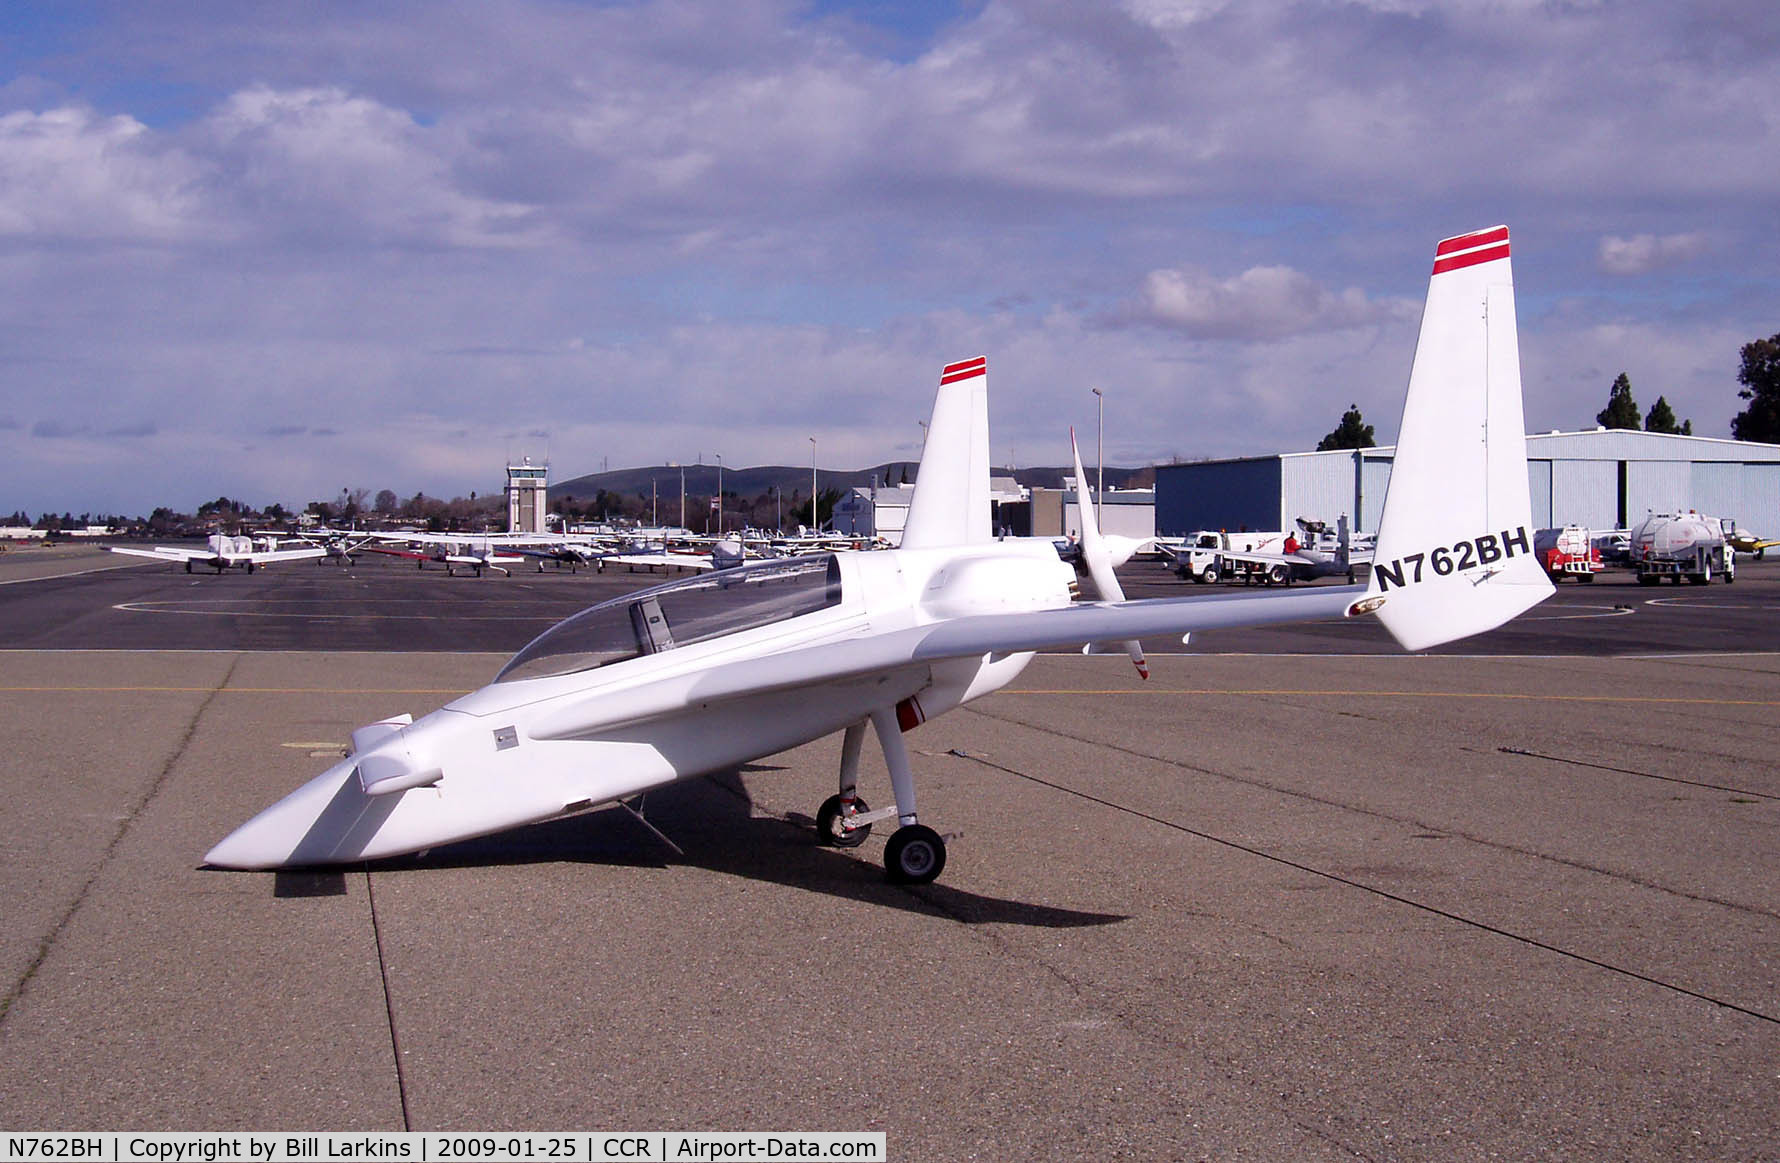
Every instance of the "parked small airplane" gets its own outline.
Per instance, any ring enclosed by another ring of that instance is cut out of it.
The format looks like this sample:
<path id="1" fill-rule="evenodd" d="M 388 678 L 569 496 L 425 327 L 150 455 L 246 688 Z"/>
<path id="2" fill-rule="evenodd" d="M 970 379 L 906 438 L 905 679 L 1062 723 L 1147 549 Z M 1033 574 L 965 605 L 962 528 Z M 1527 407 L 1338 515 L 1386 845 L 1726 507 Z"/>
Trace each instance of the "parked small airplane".
<path id="1" fill-rule="evenodd" d="M 1344 515 L 1337 533 L 1329 534 L 1323 523 L 1297 519 L 1299 528 L 1283 537 L 1273 534 L 1267 535 L 1280 547 L 1278 553 L 1265 549 L 1201 548 L 1185 551 L 1195 557 L 1209 553 L 1226 578 L 1237 576 L 1259 580 L 1269 584 L 1281 584 L 1344 575 L 1352 585 L 1371 559 L 1365 548 L 1354 548 Z"/>
<path id="2" fill-rule="evenodd" d="M 380 533 L 373 536 L 389 544 L 363 546 L 370 552 L 415 559 L 420 569 L 429 561 L 445 565 L 448 574 L 454 575 L 458 566 L 470 568 L 479 578 L 486 567 L 507 576 L 507 566 L 524 560 L 511 541 L 500 535 L 403 534 Z"/>
<path id="3" fill-rule="evenodd" d="M 354 555 L 369 545 L 374 537 L 368 533 L 340 530 L 327 530 L 319 533 L 303 533 L 298 535 L 299 540 L 322 549 L 324 559 L 345 566 L 354 565 Z"/>
<path id="4" fill-rule="evenodd" d="M 1750 532 L 1739 529 L 1726 535 L 1726 541 L 1736 552 L 1750 555 L 1757 561 L 1762 560 L 1766 549 L 1780 545 L 1780 539 L 1764 538 Z"/>
<path id="5" fill-rule="evenodd" d="M 231 568 L 242 568 L 250 574 L 259 566 L 277 562 L 325 557 L 328 551 L 319 546 L 308 546 L 299 549 L 255 548 L 251 537 L 215 534 L 208 537 L 206 549 L 169 546 L 156 546 L 150 549 L 119 546 L 105 546 L 111 552 L 171 562 L 183 562 L 186 573 L 192 573 L 194 565 L 209 566 L 219 574 Z"/>
<path id="6" fill-rule="evenodd" d="M 945 866 L 944 840 L 918 818 L 915 779 L 903 735 L 929 717 L 1006 686 L 1042 647 L 1100 645 L 1129 651 L 1140 666 L 1143 636 L 1374 614 L 1405 649 L 1419 649 L 1494 628 L 1549 596 L 1553 587 L 1534 556 L 1507 229 L 1495 228 L 1439 243 L 1373 564 L 1366 585 L 1124 601 L 1097 529 L 1081 546 L 1099 601 L 1073 602 L 1076 577 L 1048 541 L 992 538 L 985 359 L 945 366 L 900 549 L 796 556 L 684 579 L 598 604 L 546 631 L 511 659 L 490 684 L 416 721 L 400 714 L 355 730 L 349 756 L 235 830 L 206 855 L 210 865 L 255 869 L 348 862 L 409 853 L 611 803 L 675 780 L 731 767 L 842 731 L 838 789 L 817 811 L 818 838 L 846 848 L 863 843 L 875 822 L 897 819 L 883 856 L 893 881 L 927 883 Z M 873 812 L 857 794 L 858 760 L 869 723 L 886 758 L 894 805 Z"/>

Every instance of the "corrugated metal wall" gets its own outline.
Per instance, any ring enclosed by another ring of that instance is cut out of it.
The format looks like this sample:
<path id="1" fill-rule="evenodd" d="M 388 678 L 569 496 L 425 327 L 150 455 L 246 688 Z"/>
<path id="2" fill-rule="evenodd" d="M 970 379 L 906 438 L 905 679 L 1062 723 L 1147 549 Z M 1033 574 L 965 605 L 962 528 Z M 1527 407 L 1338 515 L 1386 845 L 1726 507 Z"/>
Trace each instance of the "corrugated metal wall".
<path id="1" fill-rule="evenodd" d="M 1282 458 L 1281 524 L 1272 528 L 1289 529 L 1299 517 L 1325 521 L 1332 527 L 1340 516 L 1347 515 L 1352 522 L 1355 515 L 1355 459 L 1352 453 L 1341 454 L 1288 456 Z"/>
<path id="2" fill-rule="evenodd" d="M 1361 488 L 1361 519 L 1355 528 L 1356 532 L 1376 533 L 1381 520 L 1392 463 L 1392 458 L 1367 455 L 1363 461 Z"/>
<path id="3" fill-rule="evenodd" d="M 1550 510 L 1542 516 L 1535 507 L 1534 519 L 1543 529 L 1574 524 L 1594 529 L 1609 529 L 1617 527 L 1618 507 L 1618 461 L 1554 460 L 1549 463 L 1551 478 Z"/>
<path id="4" fill-rule="evenodd" d="M 1625 431 L 1539 434 L 1528 437 L 1528 469 L 1534 521 L 1544 528 L 1573 523 L 1603 530 L 1619 525 L 1621 465 L 1625 473 L 1624 518 L 1634 525 L 1649 511 L 1697 510 L 1708 515 L 1735 518 L 1743 528 L 1780 536 L 1780 446 Z M 1309 453 L 1160 467 L 1157 486 L 1157 525 L 1162 536 L 1177 536 L 1200 529 L 1281 529 L 1300 516 L 1333 522 L 1343 513 L 1357 513 L 1356 532 L 1376 532 L 1381 515 L 1391 466 L 1390 449 L 1365 450 L 1356 485 L 1353 453 Z"/>
<path id="5" fill-rule="evenodd" d="M 1684 461 L 1631 461 L 1626 464 L 1626 517 L 1628 526 L 1635 526 L 1651 512 L 1675 512 L 1697 507 L 1691 499 L 1692 464 Z"/>
<path id="6" fill-rule="evenodd" d="M 1280 528 L 1281 458 L 1269 457 L 1157 467 L 1156 512 L 1156 534 L 1174 538 L 1205 529 L 1236 529 L 1275 530 Z"/>
<path id="7" fill-rule="evenodd" d="M 1706 515 L 1734 518 L 1741 528 L 1759 531 L 1776 528 L 1776 516 L 1780 514 L 1780 464 L 1756 464 L 1696 463 L 1691 466 L 1691 507 Z"/>

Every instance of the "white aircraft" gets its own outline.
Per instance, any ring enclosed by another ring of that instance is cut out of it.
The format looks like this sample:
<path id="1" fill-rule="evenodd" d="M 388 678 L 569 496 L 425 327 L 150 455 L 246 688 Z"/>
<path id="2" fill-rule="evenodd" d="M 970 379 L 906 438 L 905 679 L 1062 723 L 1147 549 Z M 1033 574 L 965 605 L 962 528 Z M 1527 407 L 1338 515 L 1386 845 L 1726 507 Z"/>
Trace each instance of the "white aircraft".
<path id="1" fill-rule="evenodd" d="M 817 812 L 818 838 L 841 847 L 861 844 L 875 822 L 897 818 L 883 857 L 893 881 L 927 883 L 945 866 L 945 842 L 918 818 L 915 777 L 902 735 L 930 717 L 1006 686 L 1040 648 L 1102 644 L 1140 657 L 1143 636 L 1374 614 L 1406 649 L 1419 649 L 1491 629 L 1549 596 L 1553 588 L 1534 555 L 1507 230 L 1497 228 L 1439 243 L 1373 567 L 1367 585 L 1123 601 L 1098 532 L 1085 527 L 1083 551 L 1100 600 L 1073 602 L 1074 572 L 1046 541 L 994 540 L 990 527 L 986 360 L 949 364 L 943 372 L 901 548 L 787 558 L 676 581 L 593 606 L 545 632 L 510 660 L 491 684 L 415 721 L 404 713 L 355 730 L 350 755 L 225 837 L 205 857 L 212 866 L 254 869 L 350 862 L 414 852 L 614 802 L 676 780 L 721 770 L 842 731 L 838 789 Z M 856 793 L 858 760 L 869 723 L 886 758 L 894 806 L 873 812 Z"/>
<path id="2" fill-rule="evenodd" d="M 422 570 L 428 561 L 445 565 L 448 574 L 454 575 L 458 566 L 470 568 L 479 578 L 485 568 L 509 576 L 508 566 L 526 560 L 505 535 L 462 535 L 409 533 L 395 534 L 377 533 L 373 537 L 392 544 L 364 546 L 371 552 L 414 559 Z"/>
<path id="3" fill-rule="evenodd" d="M 316 533 L 300 533 L 297 539 L 321 549 L 325 559 L 347 567 L 354 564 L 354 554 L 358 553 L 375 539 L 371 534 L 355 531 L 326 530 Z"/>
<path id="4" fill-rule="evenodd" d="M 111 552 L 171 562 L 183 562 L 186 573 L 192 573 L 194 565 L 209 566 L 219 574 L 231 568 L 243 568 L 250 574 L 259 566 L 277 562 L 325 557 L 328 551 L 319 546 L 308 546 L 298 549 L 280 549 L 270 546 L 256 549 L 251 537 L 215 534 L 208 537 L 206 549 L 166 546 L 157 546 L 147 549 L 117 546 L 105 546 Z"/>
<path id="5" fill-rule="evenodd" d="M 1298 518 L 1299 529 L 1282 541 L 1280 551 L 1196 548 L 1187 552 L 1197 557 L 1204 553 L 1223 563 L 1237 563 L 1249 567 L 1243 576 L 1251 576 L 1268 584 L 1281 584 L 1345 574 L 1351 584 L 1371 559 L 1365 547 L 1354 547 L 1343 516 L 1338 533 L 1330 535 L 1322 523 Z M 1231 573 L 1229 566 L 1224 566 L 1226 577 Z M 1277 534 L 1270 538 L 1281 540 Z"/>

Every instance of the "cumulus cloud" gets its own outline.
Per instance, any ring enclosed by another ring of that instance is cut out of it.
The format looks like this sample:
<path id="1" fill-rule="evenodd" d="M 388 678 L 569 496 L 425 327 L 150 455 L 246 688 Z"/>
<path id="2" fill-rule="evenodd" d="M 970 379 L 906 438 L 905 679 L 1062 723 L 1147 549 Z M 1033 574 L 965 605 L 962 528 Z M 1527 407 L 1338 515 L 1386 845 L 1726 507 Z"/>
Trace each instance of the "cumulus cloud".
<path id="1" fill-rule="evenodd" d="M 523 203 L 481 197 L 461 187 L 450 169 L 455 146 L 446 132 L 421 126 L 411 114 L 335 87 L 287 90 L 258 86 L 232 94 L 201 127 L 226 176 L 216 192 L 245 221 L 325 239 L 330 243 L 363 242 L 477 247 L 534 244 L 545 240 Z"/>
<path id="2" fill-rule="evenodd" d="M 503 452 L 489 434 L 548 427 L 555 458 L 685 459 L 722 441 L 726 461 L 807 458 L 807 437 L 858 465 L 907 451 L 940 362 L 985 351 L 997 371 L 996 459 L 1055 460 L 1052 420 L 1088 382 L 1114 382 L 1151 448 L 1188 456 L 1285 446 L 1328 430 L 1351 399 L 1385 432 L 1402 386 L 1433 239 L 1503 220 L 1514 226 L 1528 388 L 1588 381 L 1585 402 L 1550 421 L 1569 426 L 1600 407 L 1569 337 L 1604 322 L 1639 327 L 1645 351 L 1676 351 L 1698 338 L 1674 320 L 1692 311 L 1744 339 L 1771 331 L 1777 103 L 1771 49 L 1780 17 L 1751 8 L 1727 23 L 1684 5 L 1395 0 L 1280 5 L 1208 0 L 986 0 L 884 41 L 866 27 L 879 9 L 767 0 L 582 4 L 503 0 L 271 8 L 202 0 L 187 6 L 104 6 L 63 45 L 15 48 L 30 83 L 0 85 L 0 318 L 6 319 L 7 404 L 42 398 L 67 417 L 156 416 L 152 442 L 51 421 L 0 432 L 24 456 L 117 461 L 115 493 L 73 507 L 124 509 L 132 491 L 186 478 L 151 464 L 191 448 L 219 479 L 201 493 L 327 495 L 355 474 L 408 495 L 484 489 Z M 1708 416 L 1682 386 L 1712 383 L 1703 372 L 1662 387 L 1679 414 Z M 1697 356 L 1726 392 L 1737 343 Z M 18 481 L 66 481 L 18 459 Z M 1632 302 L 1616 275 L 1645 274 Z M 1648 234 L 1600 238 L 1626 221 Z M 1691 260 L 1685 289 L 1664 276 Z"/>
<path id="3" fill-rule="evenodd" d="M 1251 340 L 1281 338 L 1305 333 L 1372 326 L 1404 315 L 1405 303 L 1371 300 L 1356 286 L 1333 292 L 1304 273 L 1284 266 L 1253 267 L 1232 278 L 1220 279 L 1198 269 L 1160 269 L 1149 272 L 1139 294 L 1126 313 L 1127 318 L 1173 329 L 1195 338 Z"/>
<path id="4" fill-rule="evenodd" d="M 1659 236 L 1646 233 L 1627 237 L 1609 236 L 1601 238 L 1597 251 L 1599 267 L 1604 272 L 1615 275 L 1640 275 L 1689 262 L 1703 254 L 1708 248 L 1706 236 L 1700 233 L 1691 232 Z"/>
<path id="5" fill-rule="evenodd" d="M 169 241 L 187 234 L 200 199 L 197 191 L 205 166 L 125 114 L 103 118 L 89 109 L 69 107 L 38 112 L 20 111 L 0 115 L 0 235 L 133 241 Z"/>

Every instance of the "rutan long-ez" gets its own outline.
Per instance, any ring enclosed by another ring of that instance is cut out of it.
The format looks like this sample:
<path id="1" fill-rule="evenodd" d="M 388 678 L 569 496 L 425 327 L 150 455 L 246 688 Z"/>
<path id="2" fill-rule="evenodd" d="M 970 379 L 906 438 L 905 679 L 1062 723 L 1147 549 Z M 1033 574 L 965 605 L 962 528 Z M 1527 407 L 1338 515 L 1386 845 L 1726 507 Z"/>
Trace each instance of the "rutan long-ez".
<path id="1" fill-rule="evenodd" d="M 902 545 L 894 551 L 828 553 L 773 561 L 667 584 L 591 607 L 542 634 L 509 662 L 489 685 L 415 721 L 404 715 L 355 730 L 349 756 L 232 832 L 206 855 L 210 865 L 249 869 L 352 862 L 409 853 L 575 812 L 843 732 L 838 789 L 818 810 L 818 838 L 844 847 L 861 843 L 874 824 L 896 817 L 884 858 L 892 879 L 926 883 L 944 868 L 944 840 L 917 818 L 916 780 L 902 735 L 929 718 L 1007 685 L 1040 648 L 1070 645 L 1127 652 L 1143 670 L 1142 638 L 1203 630 L 1375 614 L 1406 649 L 1419 649 L 1494 628 L 1547 597 L 1553 588 L 1530 549 L 1532 535 L 1508 231 L 1500 226 L 1439 243 L 1373 563 L 1365 585 L 1124 601 L 1103 540 L 1083 509 L 1084 587 L 1047 541 L 995 540 L 990 529 L 986 360 L 968 360 L 944 368 Z M 894 805 L 873 812 L 855 792 L 858 762 L 868 723 L 886 757 Z"/>

